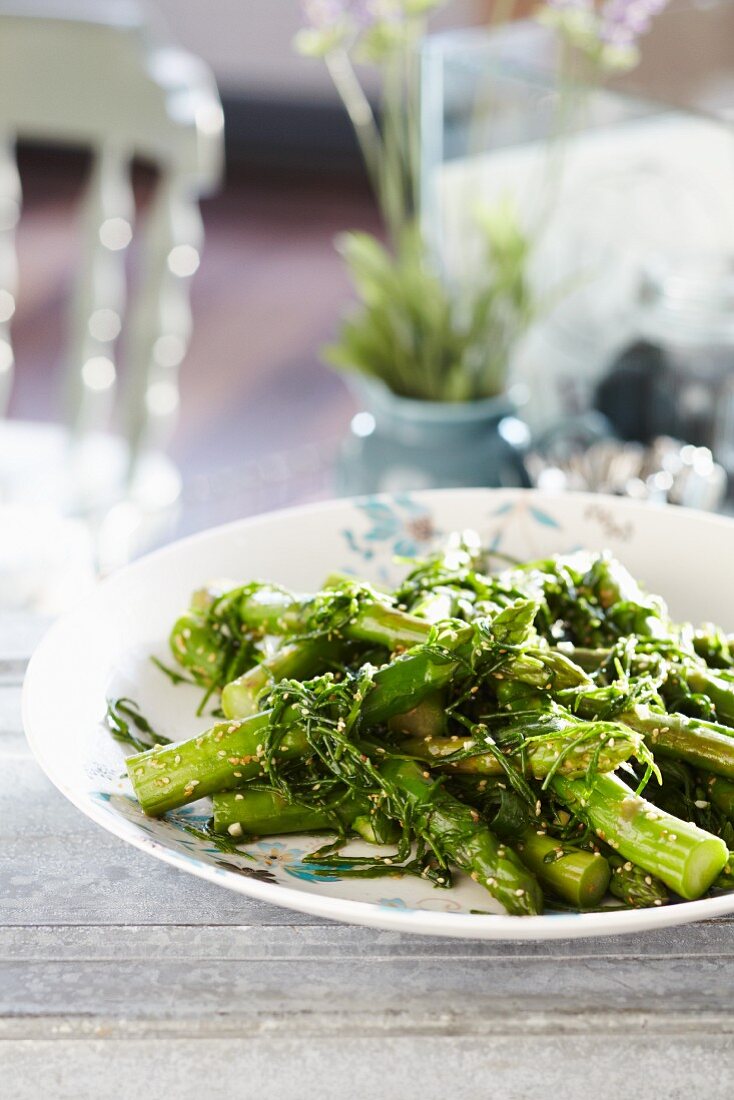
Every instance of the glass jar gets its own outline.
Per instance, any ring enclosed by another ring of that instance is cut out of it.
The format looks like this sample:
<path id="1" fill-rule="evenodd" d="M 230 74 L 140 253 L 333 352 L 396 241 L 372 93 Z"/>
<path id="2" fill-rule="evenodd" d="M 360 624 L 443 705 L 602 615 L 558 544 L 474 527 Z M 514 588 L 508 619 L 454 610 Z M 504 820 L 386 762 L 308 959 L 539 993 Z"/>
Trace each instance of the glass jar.
<path id="1" fill-rule="evenodd" d="M 730 475 L 734 472 L 734 260 L 724 261 L 717 259 L 674 264 L 648 269 L 642 278 L 639 299 L 639 332 L 650 361 L 656 360 L 657 392 L 664 394 L 670 423 L 660 426 L 668 434 L 695 445 L 708 447 Z"/>

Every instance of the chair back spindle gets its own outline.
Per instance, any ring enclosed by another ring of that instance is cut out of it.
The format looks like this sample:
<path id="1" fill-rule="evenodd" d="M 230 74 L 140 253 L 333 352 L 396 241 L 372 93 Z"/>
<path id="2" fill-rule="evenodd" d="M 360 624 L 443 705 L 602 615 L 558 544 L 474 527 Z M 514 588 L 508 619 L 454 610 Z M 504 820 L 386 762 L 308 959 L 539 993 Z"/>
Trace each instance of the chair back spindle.
<path id="1" fill-rule="evenodd" d="M 66 414 L 73 433 L 77 436 L 89 431 L 106 430 L 109 426 L 117 380 L 116 343 L 122 327 L 126 295 L 125 255 L 132 236 L 134 204 L 130 179 L 130 154 L 108 141 L 96 151 L 89 181 L 82 203 L 79 229 L 81 240 L 80 259 L 70 305 L 69 336 L 66 369 Z"/>
<path id="2" fill-rule="evenodd" d="M 189 342 L 191 331 L 189 283 L 199 264 L 203 235 L 201 216 L 188 179 L 171 166 L 161 177 L 144 227 L 142 277 L 131 305 L 127 335 L 128 343 L 123 399 L 126 435 L 130 443 L 131 467 L 133 473 L 139 457 L 148 450 L 164 446 L 174 424 L 178 403 L 178 372 Z"/>
<path id="3" fill-rule="evenodd" d="M 0 416 L 6 411 L 10 398 L 13 379 L 14 358 L 10 327 L 15 308 L 17 285 L 17 262 L 15 244 L 15 229 L 20 216 L 21 204 L 21 186 L 16 164 L 13 138 L 0 136 Z"/>

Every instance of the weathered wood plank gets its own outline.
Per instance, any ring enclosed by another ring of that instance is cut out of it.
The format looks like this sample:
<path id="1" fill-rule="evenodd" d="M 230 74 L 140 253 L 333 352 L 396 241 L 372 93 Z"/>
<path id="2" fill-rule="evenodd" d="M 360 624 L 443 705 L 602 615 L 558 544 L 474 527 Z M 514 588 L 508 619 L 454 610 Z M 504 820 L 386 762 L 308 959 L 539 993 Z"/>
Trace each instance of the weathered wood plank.
<path id="1" fill-rule="evenodd" d="M 129 1019 L 197 1019 L 252 1018 L 273 1027 L 278 1020 L 309 1015 L 316 1030 L 328 1030 L 356 1013 L 362 1024 L 375 1015 L 402 1013 L 418 1031 L 443 1014 L 461 1028 L 479 1016 L 484 1028 L 510 1014 L 517 1018 L 538 1013 L 567 1014 L 590 1019 L 595 1012 L 638 1012 L 663 1020 L 670 1014 L 695 1016 L 702 1011 L 730 1019 L 734 1005 L 730 968 L 717 958 L 651 958 L 644 961 L 627 957 L 566 959 L 539 957 L 524 963 L 510 957 L 440 958 L 382 957 L 371 953 L 345 960 L 305 956 L 299 959 L 168 959 L 166 946 L 147 960 L 10 961 L 0 964 L 0 1015 L 110 1017 Z"/>
<path id="2" fill-rule="evenodd" d="M 119 922 L 135 924 L 278 923 L 301 924 L 313 923 L 317 918 L 296 914 L 226 890 L 163 865 L 89 823 L 84 832 L 64 835 L 34 836 L 5 840 L 0 846 L 0 926 L 23 923 L 104 925 Z"/>
<path id="3" fill-rule="evenodd" d="M 251 1100 L 277 1096 L 277 1100 L 347 1100 L 446 1100 L 524 1100 L 537 1096 L 563 1096 L 565 1100 L 613 1100 L 632 1095 L 638 1100 L 688 1100 L 704 1091 L 708 1100 L 730 1100 L 734 1055 L 731 1035 L 690 1033 L 687 1026 L 649 1035 L 635 1018 L 626 1032 L 610 1043 L 602 1032 L 592 1046 L 575 1035 L 495 1035 L 478 1042 L 473 1036 L 420 1037 L 388 1034 L 377 1037 L 341 1036 L 306 1043 L 298 1032 L 261 1038 L 210 1038 L 205 1042 L 140 1038 L 119 1044 L 99 1038 L 85 1042 L 64 1039 L 10 1044 L 3 1063 L 6 1079 L 14 1082 L 14 1100 L 35 1100 L 40 1095 L 54 1096 L 54 1100 L 77 1100 L 95 1097 L 118 1100 L 137 1094 L 175 1096 L 177 1100 L 197 1100 L 216 1083 L 216 1093 Z"/>
<path id="4" fill-rule="evenodd" d="M 510 959 L 518 966 L 532 966 L 539 960 L 548 958 L 581 963 L 586 960 L 634 960 L 642 967 L 649 962 L 670 959 L 713 959 L 725 966 L 734 956 L 734 929 L 729 922 L 710 922 L 639 935 L 575 940 L 531 941 L 472 941 L 413 935 L 330 922 L 318 922 L 302 926 L 294 924 L 291 913 L 278 909 L 282 923 L 199 924 L 177 925 L 159 924 L 51 925 L 25 924 L 0 926 L 0 960 L 31 961 L 144 963 L 163 954 L 168 961 L 248 962 L 371 959 L 383 961 L 432 959 L 447 962 L 480 959 Z"/>

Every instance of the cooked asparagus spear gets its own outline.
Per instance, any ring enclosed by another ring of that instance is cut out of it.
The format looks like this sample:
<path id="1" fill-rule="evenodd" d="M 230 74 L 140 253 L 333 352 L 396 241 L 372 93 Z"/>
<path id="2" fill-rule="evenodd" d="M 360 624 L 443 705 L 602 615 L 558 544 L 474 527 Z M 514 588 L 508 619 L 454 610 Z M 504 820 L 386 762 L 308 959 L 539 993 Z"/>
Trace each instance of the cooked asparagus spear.
<path id="1" fill-rule="evenodd" d="M 706 789 L 708 797 L 720 812 L 730 821 L 734 822 L 734 783 L 718 776 L 711 775 L 706 778 Z"/>
<path id="2" fill-rule="evenodd" d="M 532 720 L 517 723 L 518 734 L 521 728 L 524 733 L 520 751 L 503 753 L 508 764 L 503 766 L 497 748 L 499 742 L 487 730 L 466 738 L 443 737 L 409 738 L 401 744 L 401 749 L 410 755 L 430 762 L 435 766 L 457 772 L 501 776 L 509 765 L 529 777 L 541 779 L 553 772 L 575 777 L 585 774 L 593 764 L 600 771 L 611 771 L 634 754 L 639 747 L 639 740 L 627 730 L 613 723 L 590 723 L 575 721 L 570 715 L 568 720 L 559 719 L 557 730 L 534 734 Z M 494 753 L 489 751 L 486 744 L 489 737 L 495 749 Z"/>
<path id="3" fill-rule="evenodd" d="M 384 778 L 398 789 L 419 824 L 420 831 L 428 836 L 435 850 L 467 873 L 481 885 L 511 913 L 525 915 L 540 913 L 543 907 L 543 895 L 535 878 L 508 846 L 498 840 L 480 820 L 478 812 L 454 798 L 414 762 L 396 758 L 387 761 L 381 769 Z"/>
<path id="4" fill-rule="evenodd" d="M 639 796 L 614 774 L 596 775 L 589 783 L 557 776 L 552 780 L 553 790 L 563 802 L 592 827 L 598 836 L 627 859 L 659 878 L 671 889 L 690 901 L 704 894 L 721 872 L 728 858 L 728 851 L 723 841 L 692 824 L 667 814 Z"/>
<path id="5" fill-rule="evenodd" d="M 259 699 L 275 684 L 284 679 L 308 679 L 326 670 L 344 654 L 344 644 L 338 640 L 318 638 L 284 646 L 271 656 L 265 659 L 241 676 L 225 685 L 222 692 L 221 707 L 227 718 L 243 718 L 259 712 Z"/>
<path id="6" fill-rule="evenodd" d="M 598 905 L 605 895 L 610 879 L 610 868 L 608 860 L 596 850 L 591 851 L 579 848 L 551 834 L 548 830 L 548 822 L 540 815 L 538 804 L 530 805 L 504 783 L 485 779 L 463 778 L 452 782 L 459 795 L 480 810 L 490 829 L 516 850 L 521 859 L 536 876 L 543 887 L 551 891 L 554 895 L 579 908 L 589 908 Z"/>
<path id="7" fill-rule="evenodd" d="M 605 846 L 606 859 L 611 866 L 611 878 L 609 882 L 609 892 L 633 908 L 657 907 L 667 904 L 670 899 L 664 883 L 647 871 Z"/>
<path id="8" fill-rule="evenodd" d="M 320 831 L 338 828 L 351 829 L 356 818 L 370 814 L 371 804 L 367 798 L 345 791 L 321 805 L 311 805 L 298 801 L 291 801 L 274 789 L 248 787 L 241 791 L 216 793 L 213 798 L 213 817 L 215 833 L 227 833 L 231 836 L 255 836 Z"/>
<path id="9" fill-rule="evenodd" d="M 264 744 L 270 721 L 270 713 L 264 712 L 242 720 L 220 723 L 198 736 L 181 743 L 151 749 L 127 758 L 127 768 L 137 798 L 146 814 L 157 816 L 177 807 L 218 792 L 235 789 L 249 779 L 263 776 Z M 296 722 L 297 715 L 291 714 L 278 750 L 283 760 L 301 756 L 307 751 L 307 738 Z"/>
<path id="10" fill-rule="evenodd" d="M 609 863 L 599 852 L 587 852 L 562 843 L 540 830 L 529 827 L 514 844 L 515 849 L 522 860 L 537 877 L 542 885 L 556 895 L 580 909 L 596 907 L 601 902 L 610 884 L 611 870 Z"/>
<path id="11" fill-rule="evenodd" d="M 345 583 L 341 587 L 328 590 L 313 596 L 298 596 L 278 587 L 262 585 L 250 592 L 245 591 L 239 603 L 239 613 L 244 629 L 257 633 L 277 635 L 324 635 L 383 645 L 392 651 L 424 642 L 430 631 L 430 622 L 390 606 L 388 597 L 382 597 L 367 585 Z"/>

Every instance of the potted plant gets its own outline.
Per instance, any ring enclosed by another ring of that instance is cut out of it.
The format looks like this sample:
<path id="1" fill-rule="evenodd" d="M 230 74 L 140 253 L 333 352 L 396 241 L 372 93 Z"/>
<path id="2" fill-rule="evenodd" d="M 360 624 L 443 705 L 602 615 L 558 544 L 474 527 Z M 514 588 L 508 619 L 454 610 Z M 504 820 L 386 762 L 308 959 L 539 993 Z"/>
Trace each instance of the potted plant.
<path id="1" fill-rule="evenodd" d="M 491 207 L 477 205 L 476 227 L 483 263 L 464 279 L 448 281 L 427 242 L 421 223 L 418 54 L 429 16 L 448 0 L 303 0 L 307 24 L 295 39 L 299 52 L 324 62 L 349 115 L 384 222 L 385 241 L 363 232 L 343 233 L 336 244 L 348 265 L 358 302 L 342 321 L 336 341 L 324 350 L 327 362 L 342 371 L 365 412 L 354 420 L 352 439 L 345 452 L 345 487 L 351 491 L 470 484 L 522 484 L 523 472 L 517 449 L 527 437 L 521 422 L 514 418 L 519 397 L 510 384 L 509 370 L 513 348 L 543 308 L 529 274 L 535 238 L 524 226 L 510 196 Z M 559 130 L 569 127 L 569 102 L 601 72 L 635 63 L 636 41 L 665 0 L 604 0 L 598 8 L 592 0 L 553 0 L 539 10 L 538 17 L 559 34 Z M 382 102 L 378 114 L 365 91 L 358 72 L 363 63 L 379 69 Z"/>

